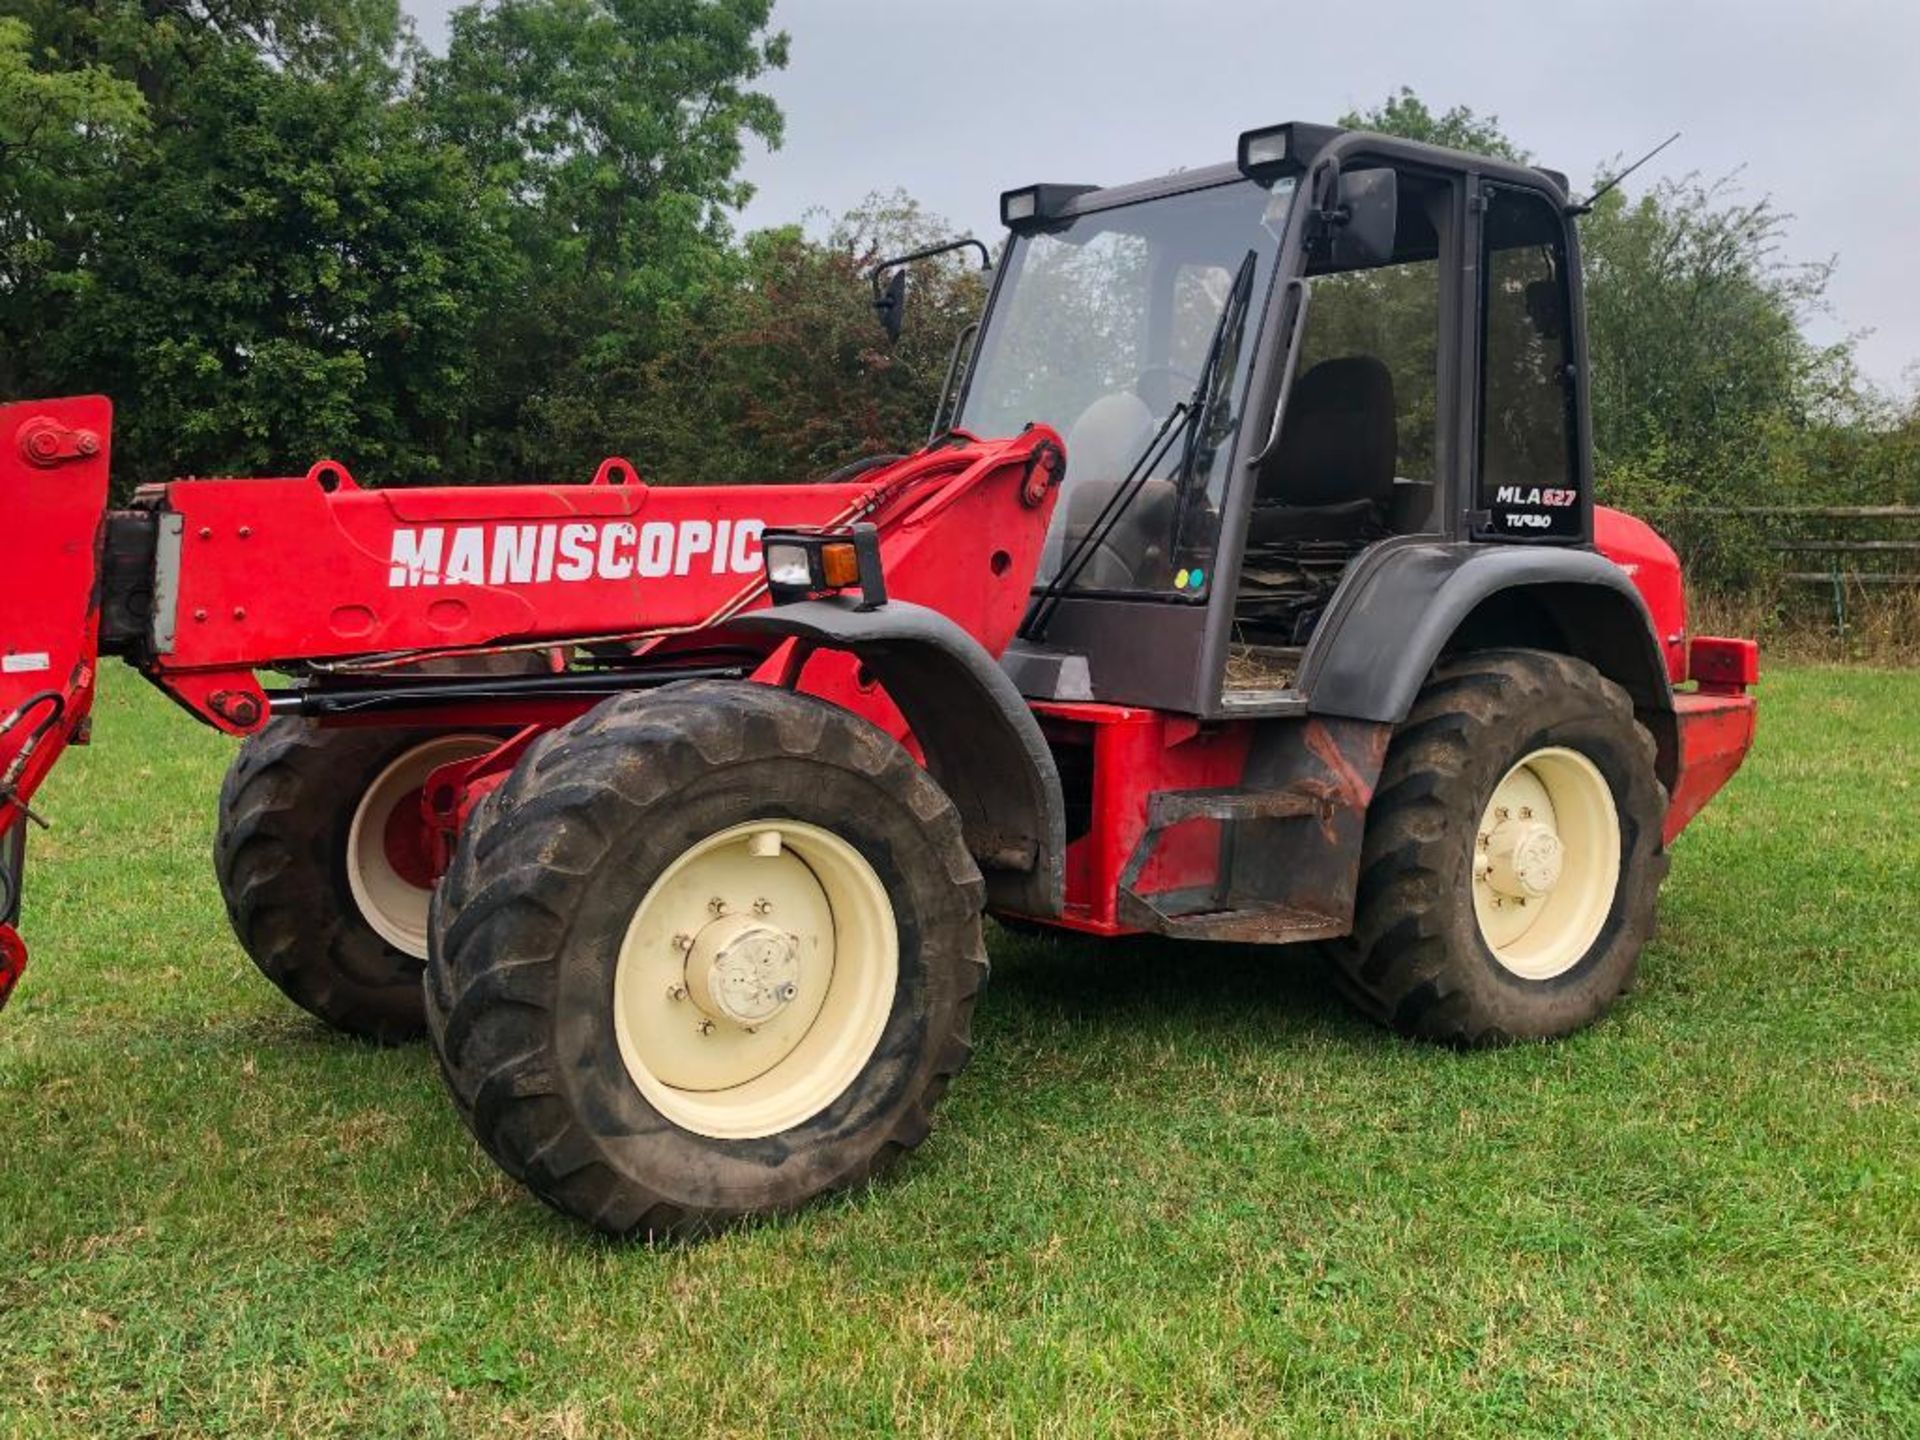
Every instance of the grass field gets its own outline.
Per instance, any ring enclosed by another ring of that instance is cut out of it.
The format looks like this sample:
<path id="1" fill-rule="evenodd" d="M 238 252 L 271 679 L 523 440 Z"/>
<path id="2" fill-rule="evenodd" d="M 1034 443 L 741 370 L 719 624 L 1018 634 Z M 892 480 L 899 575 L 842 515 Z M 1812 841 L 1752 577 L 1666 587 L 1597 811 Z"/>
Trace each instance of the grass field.
<path id="1" fill-rule="evenodd" d="M 1303 954 L 1137 945 L 1033 947 L 996 934 L 976 1058 L 926 1148 L 876 1190 L 690 1248 L 613 1246 L 552 1215 L 493 1171 L 457 1124 L 424 1048 L 381 1052 L 328 1035 L 259 980 L 228 934 L 207 863 L 213 794 L 229 748 L 132 682 L 114 676 L 91 750 L 74 753 L 43 799 L 58 829 L 35 840 L 26 924 L 36 961 L 0 1032 L 0 1435 L 972 1434 L 1920 1435 L 1920 673 L 1797 670 L 1765 682 L 1761 744 L 1747 770 L 1681 842 L 1641 987 L 1611 1020 L 1569 1043 L 1472 1056 L 1407 1046 L 1347 1016 Z"/>

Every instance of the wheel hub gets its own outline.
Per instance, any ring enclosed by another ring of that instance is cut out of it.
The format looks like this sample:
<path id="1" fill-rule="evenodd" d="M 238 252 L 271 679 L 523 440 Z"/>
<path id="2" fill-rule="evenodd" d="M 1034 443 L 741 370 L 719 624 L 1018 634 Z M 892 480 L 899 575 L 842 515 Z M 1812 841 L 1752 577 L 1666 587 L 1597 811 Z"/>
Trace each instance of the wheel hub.
<path id="1" fill-rule="evenodd" d="M 1607 781 L 1590 758 L 1567 747 L 1544 747 L 1521 758 L 1497 784 L 1483 814 L 1475 844 L 1471 875 L 1472 902 L 1482 938 L 1497 964 L 1525 980 L 1550 980 L 1576 965 L 1601 932 L 1618 888 L 1622 849 L 1618 813 Z"/>
<path id="2" fill-rule="evenodd" d="M 1554 826 L 1540 820 L 1502 820 L 1490 834 L 1486 855 L 1486 879 L 1493 889 L 1512 899 L 1536 899 L 1550 895 L 1560 880 L 1565 860 L 1565 848 Z"/>
<path id="3" fill-rule="evenodd" d="M 871 866 L 851 844 L 825 828 L 789 820 L 738 824 L 694 843 L 660 874 L 640 900 L 622 943 L 614 984 L 615 1032 L 630 1076 L 647 1100 L 677 1126 L 715 1138 L 746 1138 L 778 1133 L 816 1113 L 844 1090 L 872 1054 L 891 1011 L 898 972 L 898 941 L 890 898 Z"/>
<path id="4" fill-rule="evenodd" d="M 712 920 L 697 933 L 687 955 L 685 971 L 689 996 L 701 1010 L 716 1020 L 750 1028 L 766 1023 L 788 1008 L 800 994 L 800 938 L 760 919 L 729 915 Z"/>

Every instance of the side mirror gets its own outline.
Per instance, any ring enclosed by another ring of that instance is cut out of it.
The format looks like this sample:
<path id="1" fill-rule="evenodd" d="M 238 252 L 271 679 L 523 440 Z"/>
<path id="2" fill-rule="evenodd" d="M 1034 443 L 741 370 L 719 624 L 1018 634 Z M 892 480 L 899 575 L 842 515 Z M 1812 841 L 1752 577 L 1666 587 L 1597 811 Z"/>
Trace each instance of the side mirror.
<path id="1" fill-rule="evenodd" d="M 890 341 L 897 342 L 903 329 L 908 286 L 908 274 L 905 268 L 895 270 L 883 291 L 874 297 L 873 306 Z"/>
<path id="2" fill-rule="evenodd" d="M 1334 222 L 1331 228 L 1331 269 L 1350 269 L 1389 263 L 1394 256 L 1397 227 L 1397 175 L 1391 168 L 1377 167 L 1344 172 L 1340 175 Z"/>

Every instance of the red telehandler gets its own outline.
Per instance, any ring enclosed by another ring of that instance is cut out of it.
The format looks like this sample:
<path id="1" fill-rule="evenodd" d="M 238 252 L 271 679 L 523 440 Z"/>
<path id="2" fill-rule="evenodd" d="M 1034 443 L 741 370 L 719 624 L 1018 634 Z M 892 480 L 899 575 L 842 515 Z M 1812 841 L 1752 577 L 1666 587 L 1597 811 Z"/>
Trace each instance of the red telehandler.
<path id="1" fill-rule="evenodd" d="M 690 1232 L 857 1183 L 926 1137 L 936 1102 L 969 1056 L 969 1019 L 987 969 L 982 922 L 1247 943 L 1321 942 L 1339 984 L 1365 1012 L 1405 1033 L 1466 1045 L 1564 1035 L 1596 1019 L 1632 981 L 1676 835 L 1739 766 L 1753 737 L 1754 644 L 1688 635 L 1676 557 L 1645 524 L 1594 505 L 1578 241 L 1562 176 L 1366 133 L 1296 123 L 1245 133 L 1236 162 L 1125 186 L 1033 185 L 1002 197 L 1008 236 L 981 321 L 960 339 L 932 439 L 912 456 L 872 456 L 820 484 L 650 488 L 620 459 L 577 486 L 364 490 L 335 462 L 296 478 L 175 481 L 108 509 L 110 407 L 97 397 L 0 407 L 0 494 L 15 553 L 0 582 L 0 997 L 26 964 L 16 925 L 33 796 L 67 744 L 86 743 L 98 655 L 118 656 L 241 746 L 221 793 L 215 867 L 240 943 L 288 997 L 336 1028 L 389 1042 L 425 1031 L 466 1124 L 504 1169 L 557 1208 L 613 1233 Z M 876 301 L 896 334 L 907 296 L 905 263 L 875 275 Z"/>

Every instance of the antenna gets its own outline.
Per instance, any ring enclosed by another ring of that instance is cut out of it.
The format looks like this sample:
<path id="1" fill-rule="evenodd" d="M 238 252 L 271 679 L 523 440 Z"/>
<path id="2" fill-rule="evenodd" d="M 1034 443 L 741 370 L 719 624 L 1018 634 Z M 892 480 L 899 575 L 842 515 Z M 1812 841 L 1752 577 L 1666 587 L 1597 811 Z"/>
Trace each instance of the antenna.
<path id="1" fill-rule="evenodd" d="M 1680 132 L 1676 132 L 1639 159 L 1604 182 L 1587 198 L 1568 207 L 1568 213 L 1573 216 L 1583 216 L 1591 212 L 1599 199 L 1617 187 L 1628 177 L 1682 137 Z"/>

